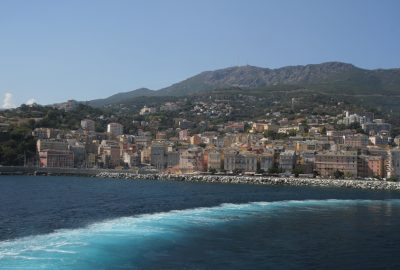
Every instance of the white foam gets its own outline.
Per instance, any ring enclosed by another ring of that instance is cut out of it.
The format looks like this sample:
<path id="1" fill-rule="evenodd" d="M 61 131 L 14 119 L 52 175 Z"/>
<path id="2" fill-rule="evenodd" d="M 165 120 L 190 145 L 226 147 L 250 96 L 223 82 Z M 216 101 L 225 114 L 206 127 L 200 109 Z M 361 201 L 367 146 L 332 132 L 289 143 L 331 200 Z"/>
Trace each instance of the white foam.
<path id="1" fill-rule="evenodd" d="M 95 223 L 83 228 L 58 230 L 52 233 L 27 237 L 0 242 L 0 266 L 4 261 L 11 266 L 16 266 L 25 260 L 30 261 L 35 260 L 39 264 L 31 266 L 46 269 L 54 269 L 47 266 L 53 263 L 62 263 L 65 258 L 73 259 L 79 253 L 79 257 L 92 256 L 97 252 L 104 252 L 97 249 L 98 245 L 106 246 L 119 241 L 133 241 L 139 245 L 148 239 L 155 239 L 160 236 L 178 238 L 182 230 L 192 227 L 214 225 L 244 219 L 250 215 L 271 211 L 278 211 L 295 207 L 308 211 L 313 211 L 312 206 L 319 205 L 333 206 L 359 203 L 363 204 L 377 202 L 400 203 L 400 200 L 373 201 L 369 200 L 341 200 L 331 199 L 329 200 L 301 200 L 266 202 L 253 202 L 242 204 L 225 203 L 215 207 L 207 207 L 139 215 L 131 217 L 124 217 Z"/>

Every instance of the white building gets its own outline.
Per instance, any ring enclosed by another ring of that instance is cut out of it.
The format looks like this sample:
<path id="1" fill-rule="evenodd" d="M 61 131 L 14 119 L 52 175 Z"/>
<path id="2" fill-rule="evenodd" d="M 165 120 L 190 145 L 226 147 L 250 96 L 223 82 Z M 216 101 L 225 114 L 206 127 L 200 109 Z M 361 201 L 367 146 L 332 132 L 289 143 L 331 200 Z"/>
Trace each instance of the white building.
<path id="1" fill-rule="evenodd" d="M 156 112 L 156 108 L 152 107 L 149 107 L 145 106 L 140 110 L 139 114 L 142 115 L 146 115 L 151 114 Z"/>
<path id="2" fill-rule="evenodd" d="M 118 123 L 109 123 L 107 126 L 107 133 L 108 133 L 114 136 L 118 136 L 123 134 L 123 125 L 122 125 Z"/>

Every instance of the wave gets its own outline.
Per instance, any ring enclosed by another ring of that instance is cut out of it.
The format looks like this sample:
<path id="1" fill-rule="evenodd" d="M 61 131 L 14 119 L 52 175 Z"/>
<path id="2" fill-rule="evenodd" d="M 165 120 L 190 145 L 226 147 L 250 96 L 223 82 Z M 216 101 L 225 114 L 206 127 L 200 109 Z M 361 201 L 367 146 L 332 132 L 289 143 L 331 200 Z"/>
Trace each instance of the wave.
<path id="1" fill-rule="evenodd" d="M 139 260 L 155 246 L 164 245 L 166 248 L 177 241 L 187 233 L 192 233 L 199 229 L 206 229 L 212 226 L 218 226 L 227 223 L 244 221 L 253 216 L 268 214 L 280 214 L 298 209 L 304 211 L 314 211 L 319 209 L 315 207 L 346 207 L 352 204 L 400 204 L 400 200 L 396 199 L 384 200 L 345 200 L 329 199 L 327 200 L 298 200 L 267 202 L 252 202 L 244 204 L 225 203 L 215 207 L 204 207 L 182 210 L 177 210 L 119 218 L 95 223 L 83 228 L 73 229 L 62 229 L 48 234 L 32 236 L 0 242 L 0 269 L 87 269 L 100 268 L 111 261 L 129 257 L 129 261 Z"/>

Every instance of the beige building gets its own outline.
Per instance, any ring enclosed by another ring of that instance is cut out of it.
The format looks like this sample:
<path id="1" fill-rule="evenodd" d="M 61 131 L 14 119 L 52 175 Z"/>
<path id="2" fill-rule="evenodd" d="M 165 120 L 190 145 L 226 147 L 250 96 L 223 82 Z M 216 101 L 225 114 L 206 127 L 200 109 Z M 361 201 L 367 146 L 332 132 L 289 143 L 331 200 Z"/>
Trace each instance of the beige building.
<path id="1" fill-rule="evenodd" d="M 279 128 L 278 126 L 270 123 L 253 123 L 252 128 L 253 132 L 255 132 L 262 133 L 268 131 L 272 131 L 277 132 Z"/>
<path id="2" fill-rule="evenodd" d="M 140 110 L 139 114 L 142 115 L 146 115 L 151 114 L 156 112 L 156 108 L 152 107 L 149 107 L 145 106 Z"/>
<path id="3" fill-rule="evenodd" d="M 344 137 L 344 145 L 349 146 L 355 148 L 360 148 L 368 146 L 369 142 L 369 138 L 367 135 L 361 134 L 356 134 L 352 135 L 348 135 Z"/>
<path id="4" fill-rule="evenodd" d="M 151 158 L 151 147 L 146 147 L 142 149 L 140 153 L 140 160 L 142 164 L 150 164 Z"/>
<path id="5" fill-rule="evenodd" d="M 101 162 L 105 168 L 113 168 L 119 165 L 121 161 L 121 153 L 119 144 L 115 141 L 111 141 L 103 140 L 101 144 L 99 145 L 98 150 L 98 154 L 101 160 Z"/>
<path id="6" fill-rule="evenodd" d="M 224 154 L 224 169 L 227 171 L 232 172 L 238 170 L 244 172 L 256 172 L 257 170 L 257 155 L 254 154 L 249 152 L 230 151 L 226 151 Z"/>
<path id="7" fill-rule="evenodd" d="M 202 171 L 205 169 L 204 162 L 203 154 L 203 150 L 198 147 L 194 147 L 196 148 L 182 149 L 180 152 L 179 169 L 180 167 L 181 172 L 186 173 L 190 173 Z"/>
<path id="8" fill-rule="evenodd" d="M 121 160 L 120 151 L 120 150 L 119 146 L 100 146 L 101 150 L 99 151 L 101 152 L 100 156 L 104 167 L 109 168 L 113 168 L 119 165 Z"/>
<path id="9" fill-rule="evenodd" d="M 202 141 L 200 136 L 197 134 L 196 134 L 190 137 L 190 144 L 194 145 L 198 145 L 201 144 Z"/>
<path id="10" fill-rule="evenodd" d="M 357 177 L 357 151 L 341 151 L 339 152 L 332 152 L 318 153 L 315 157 L 315 167 L 317 172 L 322 176 L 328 177 L 333 176 L 336 171 L 344 172 L 345 176 Z"/>
<path id="11" fill-rule="evenodd" d="M 278 133 L 289 134 L 291 132 L 298 132 L 299 130 L 299 126 L 282 126 L 284 127 L 279 127 L 278 132 Z"/>

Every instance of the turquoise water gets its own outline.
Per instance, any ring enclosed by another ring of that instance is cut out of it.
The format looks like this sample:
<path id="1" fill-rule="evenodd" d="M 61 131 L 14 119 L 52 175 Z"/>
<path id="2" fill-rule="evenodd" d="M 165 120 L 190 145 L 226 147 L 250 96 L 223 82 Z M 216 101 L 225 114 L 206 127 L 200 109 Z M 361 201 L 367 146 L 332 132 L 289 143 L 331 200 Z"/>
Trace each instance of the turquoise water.
<path id="1" fill-rule="evenodd" d="M 0 243 L 0 269 L 384 269 L 394 269 L 400 267 L 400 261 L 397 257 L 397 247 L 400 242 L 398 230 L 400 223 L 400 201 L 392 194 L 319 189 L 261 188 L 261 193 L 252 194 L 255 187 L 242 186 L 243 191 L 227 185 L 207 185 L 206 187 L 188 183 L 159 183 L 161 187 L 172 187 L 176 196 L 186 196 L 193 189 L 204 193 L 191 197 L 192 201 L 205 196 L 218 202 L 221 196 L 228 201 L 233 201 L 232 192 L 237 192 L 237 198 L 249 197 L 240 192 L 250 193 L 254 197 L 274 197 L 274 201 L 264 201 L 215 204 L 211 206 L 135 214 L 130 216 L 109 217 L 84 225 L 80 222 L 73 228 L 58 228 L 52 223 L 47 224 L 52 230 L 48 232 L 4 239 Z M 52 209 L 48 211 L 40 197 L 48 197 L 46 193 L 38 193 L 30 204 L 32 208 L 40 206 L 40 211 L 31 213 L 37 217 L 38 222 L 43 222 L 43 216 L 51 219 L 64 219 L 68 217 Z M 72 184 L 78 189 L 82 188 L 97 198 L 92 188 L 105 188 L 100 182 L 74 179 Z M 109 200 L 115 202 L 118 197 L 118 191 L 100 204 L 89 207 L 97 211 Z M 355 199 L 340 198 L 336 199 L 308 199 L 312 197 L 321 197 L 321 193 L 329 197 L 344 197 L 340 192 L 346 193 Z M 48 179 L 33 183 L 45 189 L 49 189 Z M 143 196 L 143 190 L 134 185 L 131 192 Z M 143 182 L 144 187 L 155 189 L 158 184 Z M 163 201 L 159 190 L 151 201 Z M 211 196 L 204 191 L 213 188 L 220 190 Z M 69 195 L 76 201 L 79 193 L 71 191 Z M 123 184 L 126 190 L 126 183 L 113 181 L 110 185 Z M 79 184 L 87 184 L 92 189 L 83 188 Z M 66 211 L 69 207 L 65 205 L 60 211 Z M 298 199 L 287 199 L 291 194 Z M 6 232 L 3 221 L 1 231 Z M 176 189 L 185 189 L 182 194 Z M 2 216 L 7 215 L 2 207 Z M 299 193 L 304 199 L 299 201 Z M 64 184 L 56 180 L 58 185 Z M 79 217 L 79 209 L 75 209 Z M 83 201 L 87 203 L 87 197 Z"/>

